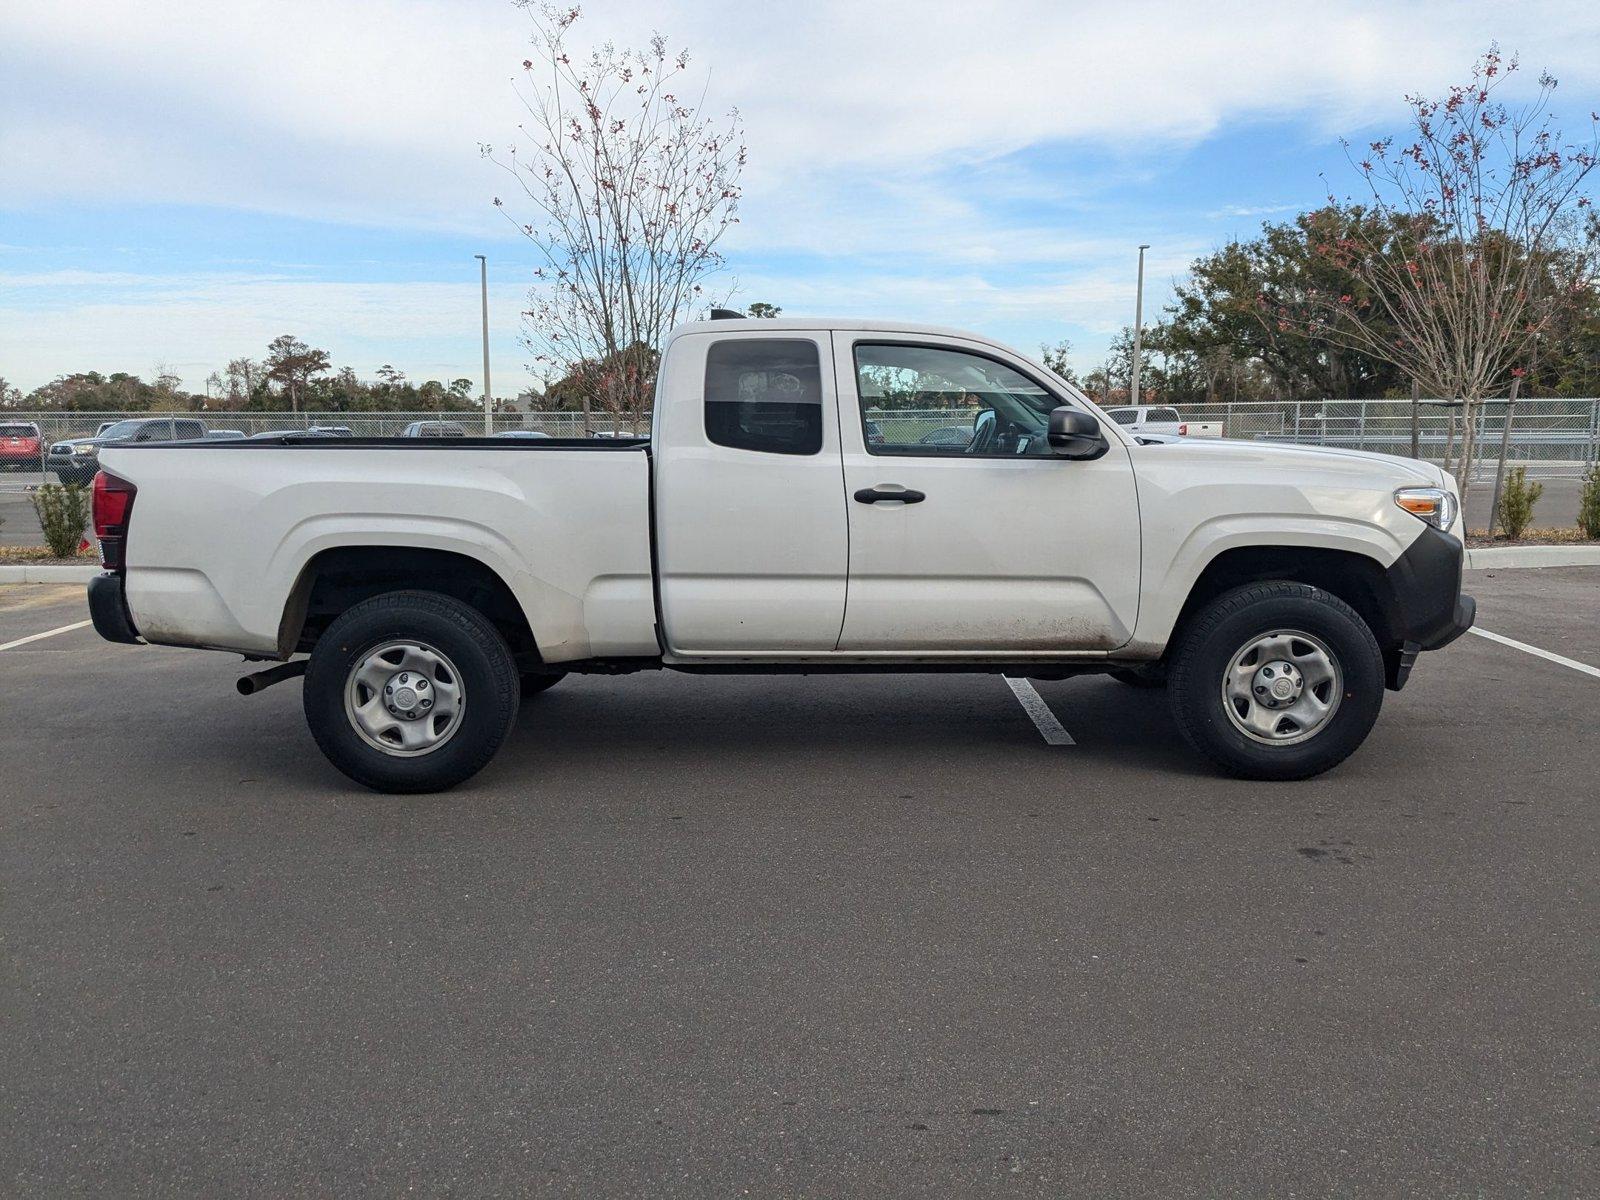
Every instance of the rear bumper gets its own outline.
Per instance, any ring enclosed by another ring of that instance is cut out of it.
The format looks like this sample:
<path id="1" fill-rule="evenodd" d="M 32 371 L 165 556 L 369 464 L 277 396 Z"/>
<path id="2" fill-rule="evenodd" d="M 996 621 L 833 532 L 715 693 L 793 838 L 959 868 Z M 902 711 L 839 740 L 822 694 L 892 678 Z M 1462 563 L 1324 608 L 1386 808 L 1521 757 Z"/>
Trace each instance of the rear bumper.
<path id="1" fill-rule="evenodd" d="M 126 603 L 123 575 L 107 572 L 92 579 L 88 586 L 88 605 L 94 629 L 104 639 L 112 642 L 136 644 L 141 640 Z"/>

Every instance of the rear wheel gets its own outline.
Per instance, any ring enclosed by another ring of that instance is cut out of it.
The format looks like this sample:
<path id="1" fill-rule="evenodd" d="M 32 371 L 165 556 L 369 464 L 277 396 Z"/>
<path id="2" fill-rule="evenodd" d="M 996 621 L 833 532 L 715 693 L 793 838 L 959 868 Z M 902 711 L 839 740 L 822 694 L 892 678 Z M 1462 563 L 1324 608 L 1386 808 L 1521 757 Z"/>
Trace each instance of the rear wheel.
<path id="1" fill-rule="evenodd" d="M 1384 686 L 1383 658 L 1372 632 L 1356 612 L 1332 594 L 1298 582 L 1271 582 L 1245 586 L 1219 597 L 1190 623 L 1171 665 L 1169 689 L 1178 726 L 1190 745 L 1231 773 L 1245 778 L 1280 780 L 1310 778 L 1338 764 L 1362 743 L 1381 710 Z"/>
<path id="2" fill-rule="evenodd" d="M 394 793 L 441 792 L 470 777 L 489 762 L 514 724 L 519 699 L 518 677 L 513 658 L 498 631 L 481 613 L 460 601 L 434 592 L 392 592 L 357 604 L 338 617 L 317 642 L 311 654 L 304 686 L 304 706 L 310 731 L 329 761 L 347 776 L 375 790 Z"/>

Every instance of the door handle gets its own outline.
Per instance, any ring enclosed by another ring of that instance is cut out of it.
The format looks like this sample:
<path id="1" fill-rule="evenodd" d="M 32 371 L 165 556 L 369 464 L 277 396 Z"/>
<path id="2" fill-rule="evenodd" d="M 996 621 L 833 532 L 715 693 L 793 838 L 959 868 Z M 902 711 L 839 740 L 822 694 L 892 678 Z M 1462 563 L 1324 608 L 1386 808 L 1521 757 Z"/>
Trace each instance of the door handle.
<path id="1" fill-rule="evenodd" d="M 881 502 L 901 502 L 907 504 L 919 503 L 927 498 L 924 492 L 903 488 L 897 485 L 880 485 L 875 487 L 860 489 L 854 493 L 854 500 L 861 503 L 870 504 Z"/>

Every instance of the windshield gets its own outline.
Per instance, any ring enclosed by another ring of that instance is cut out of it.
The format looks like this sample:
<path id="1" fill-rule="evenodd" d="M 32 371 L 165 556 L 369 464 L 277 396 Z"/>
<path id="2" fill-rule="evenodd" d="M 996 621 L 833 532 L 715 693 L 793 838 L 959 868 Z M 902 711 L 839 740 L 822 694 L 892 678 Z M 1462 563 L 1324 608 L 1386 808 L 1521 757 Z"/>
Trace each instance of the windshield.
<path id="1" fill-rule="evenodd" d="M 145 422 L 137 420 L 124 420 L 112 424 L 97 436 L 108 438 L 119 438 L 133 436 Z"/>

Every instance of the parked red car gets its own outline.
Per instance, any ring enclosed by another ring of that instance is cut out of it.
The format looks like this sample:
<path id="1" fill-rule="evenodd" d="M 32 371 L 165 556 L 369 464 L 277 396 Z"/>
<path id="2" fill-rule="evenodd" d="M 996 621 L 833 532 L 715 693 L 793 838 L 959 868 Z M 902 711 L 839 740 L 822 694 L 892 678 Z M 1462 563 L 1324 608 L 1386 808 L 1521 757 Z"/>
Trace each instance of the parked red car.
<path id="1" fill-rule="evenodd" d="M 41 433 L 38 425 L 28 422 L 0 422 L 0 466 L 7 469 L 42 470 L 42 456 Z"/>

